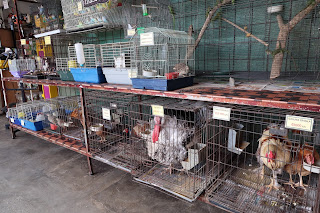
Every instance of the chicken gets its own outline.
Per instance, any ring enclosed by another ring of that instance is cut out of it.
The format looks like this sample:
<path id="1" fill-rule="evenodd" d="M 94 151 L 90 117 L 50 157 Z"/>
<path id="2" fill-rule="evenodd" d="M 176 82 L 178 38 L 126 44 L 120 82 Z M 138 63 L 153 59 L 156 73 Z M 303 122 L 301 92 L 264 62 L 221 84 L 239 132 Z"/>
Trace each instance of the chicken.
<path id="1" fill-rule="evenodd" d="M 174 164 L 178 164 L 185 159 L 187 151 L 183 144 L 186 140 L 189 135 L 184 123 L 180 121 L 175 117 L 165 116 L 164 118 L 156 117 L 151 123 L 151 128 L 154 131 L 146 131 L 145 133 L 141 133 L 142 138 L 146 140 L 146 144 L 148 155 L 151 158 L 169 167 L 170 175 L 172 172 L 172 168 Z"/>
<path id="2" fill-rule="evenodd" d="M 78 108 L 74 110 L 70 115 L 70 117 L 75 119 L 80 120 L 80 121 L 83 127 L 84 125 L 84 123 L 82 115 L 82 109 L 80 108 Z"/>
<path id="3" fill-rule="evenodd" d="M 292 161 L 292 163 L 288 164 L 284 167 L 284 170 L 290 175 L 290 179 L 288 183 L 293 189 L 295 185 L 297 187 L 302 187 L 305 191 L 307 186 L 308 185 L 304 185 L 303 182 L 302 178 L 303 176 L 307 176 L 311 174 L 311 172 L 303 168 L 303 161 L 304 161 L 310 165 L 312 165 L 320 159 L 319 153 L 311 146 L 307 144 L 305 144 L 303 148 L 301 148 L 299 152 L 297 154 Z M 295 175 L 298 174 L 300 179 L 299 183 L 294 183 L 292 180 L 292 175 Z"/>
<path id="4" fill-rule="evenodd" d="M 257 155 L 257 159 L 261 166 L 261 170 L 260 177 L 264 177 L 264 165 L 268 167 L 268 168 L 272 170 L 273 176 L 271 179 L 271 183 L 266 187 L 269 188 L 269 193 L 273 189 L 279 190 L 280 186 L 277 181 L 277 174 L 281 174 L 282 170 L 285 166 L 287 164 L 291 161 L 291 157 L 290 142 L 285 138 L 281 138 L 270 134 L 270 129 L 265 129 L 263 134 L 259 140 L 259 146 L 256 155 Z"/>
<path id="5" fill-rule="evenodd" d="M 138 123 L 137 123 L 133 129 L 132 134 L 135 136 L 140 138 L 141 136 L 141 134 L 145 133 L 150 127 L 151 126 L 147 123 L 142 123 L 144 124 Z"/>

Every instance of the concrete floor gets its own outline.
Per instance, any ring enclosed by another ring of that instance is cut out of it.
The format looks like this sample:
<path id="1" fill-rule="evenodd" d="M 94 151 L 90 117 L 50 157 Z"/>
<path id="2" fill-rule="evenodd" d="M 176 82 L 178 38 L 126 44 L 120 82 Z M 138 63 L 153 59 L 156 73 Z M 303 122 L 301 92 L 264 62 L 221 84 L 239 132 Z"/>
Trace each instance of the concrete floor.
<path id="1" fill-rule="evenodd" d="M 74 152 L 29 135 L 23 132 L 18 132 L 15 140 L 11 139 L 10 131 L 4 129 L 5 117 L 0 115 L 0 212 L 7 213 L 15 212 L 32 213 L 60 212 L 77 213 L 127 212 L 138 213 L 169 213 L 173 212 L 194 213 L 200 212 L 205 213 L 209 212 L 216 213 L 223 211 L 201 202 L 197 201 L 191 204 L 177 199 L 146 186 L 133 182 L 130 175 L 119 170 L 97 161 L 92 162 L 96 174 L 92 176 L 88 175 L 87 163 L 86 157 Z"/>

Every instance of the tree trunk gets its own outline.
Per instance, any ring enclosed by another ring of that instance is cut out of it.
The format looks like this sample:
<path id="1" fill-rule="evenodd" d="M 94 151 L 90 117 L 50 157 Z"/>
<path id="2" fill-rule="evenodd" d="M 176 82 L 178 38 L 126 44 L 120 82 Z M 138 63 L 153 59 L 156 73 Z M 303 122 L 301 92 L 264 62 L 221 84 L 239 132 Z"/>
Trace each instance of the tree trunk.
<path id="1" fill-rule="evenodd" d="M 280 30 L 277 40 L 276 50 L 281 49 L 280 52 L 275 55 L 273 59 L 272 67 L 270 77 L 270 79 L 274 79 L 280 76 L 280 74 L 283 62 L 284 56 L 284 54 L 282 50 L 286 48 L 286 42 L 288 38 L 289 34 L 289 30 L 285 29 L 281 29 L 283 30 Z"/>

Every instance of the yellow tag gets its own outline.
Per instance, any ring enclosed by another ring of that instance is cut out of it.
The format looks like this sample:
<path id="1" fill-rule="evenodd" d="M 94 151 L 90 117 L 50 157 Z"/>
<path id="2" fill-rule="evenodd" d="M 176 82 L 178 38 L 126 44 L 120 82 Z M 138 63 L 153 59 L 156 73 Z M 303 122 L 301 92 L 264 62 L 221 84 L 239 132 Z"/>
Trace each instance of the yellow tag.
<path id="1" fill-rule="evenodd" d="M 78 7 L 78 11 L 82 11 L 83 9 L 81 0 L 80 3 L 79 1 L 77 5 Z"/>
<path id="2" fill-rule="evenodd" d="M 12 62 L 9 58 L 8 63 L 10 66 Z"/>
<path id="3" fill-rule="evenodd" d="M 21 44 L 22 45 L 26 45 L 26 39 L 22 39 L 20 40 Z"/>
<path id="4" fill-rule="evenodd" d="M 44 37 L 45 43 L 45 45 L 51 45 L 51 37 L 50 36 L 46 36 Z"/>
<path id="5" fill-rule="evenodd" d="M 164 107 L 159 105 L 151 105 L 152 107 L 152 112 L 154 116 L 164 117 Z"/>
<path id="6" fill-rule="evenodd" d="M 130 36 L 134 36 L 136 32 L 136 30 L 134 29 L 128 29 L 127 31 L 127 35 Z"/>
<path id="7" fill-rule="evenodd" d="M 228 121 L 230 121 L 231 109 L 232 108 L 228 108 L 215 106 L 213 108 L 213 119 Z"/>
<path id="8" fill-rule="evenodd" d="M 314 119 L 312 118 L 298 116 L 286 115 L 285 128 L 299 130 L 304 131 L 311 132 L 313 131 Z"/>

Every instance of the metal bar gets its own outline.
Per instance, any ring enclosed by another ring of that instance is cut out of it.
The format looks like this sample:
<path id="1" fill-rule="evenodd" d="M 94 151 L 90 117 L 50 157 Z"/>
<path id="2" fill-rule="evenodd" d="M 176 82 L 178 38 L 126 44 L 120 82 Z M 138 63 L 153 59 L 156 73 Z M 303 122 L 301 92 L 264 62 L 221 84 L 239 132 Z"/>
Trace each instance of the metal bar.
<path id="1" fill-rule="evenodd" d="M 84 135 L 84 137 L 86 149 L 87 154 L 91 153 L 90 152 L 89 143 L 88 143 L 87 126 L 87 122 L 85 118 L 86 118 L 86 111 L 84 95 L 84 89 L 82 88 L 80 88 L 80 97 L 81 101 L 82 115 L 82 120 Z M 94 174 L 92 166 L 92 159 L 88 156 L 87 155 L 87 159 L 89 170 L 89 174 L 92 175 Z"/>

